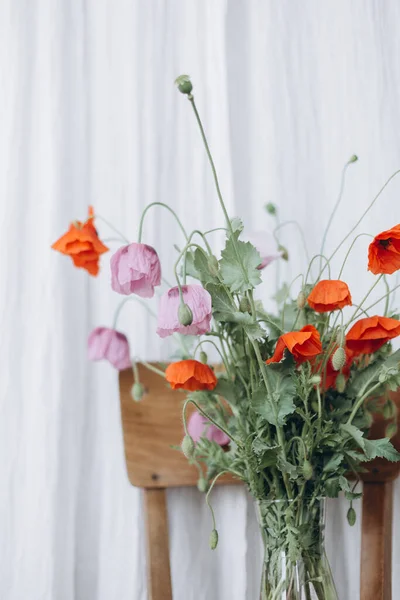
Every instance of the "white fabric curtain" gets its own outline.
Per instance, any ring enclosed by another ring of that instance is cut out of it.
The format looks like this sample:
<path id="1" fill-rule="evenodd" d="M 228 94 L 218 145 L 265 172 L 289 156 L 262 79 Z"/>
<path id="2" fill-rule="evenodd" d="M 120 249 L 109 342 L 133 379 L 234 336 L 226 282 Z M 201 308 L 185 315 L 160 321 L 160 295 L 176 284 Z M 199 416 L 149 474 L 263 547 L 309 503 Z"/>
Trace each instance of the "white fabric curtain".
<path id="1" fill-rule="evenodd" d="M 72 268 L 70 261 L 51 251 L 50 246 L 73 219 L 84 219 L 88 204 L 134 240 L 142 207 L 153 201 L 166 201 L 178 211 L 188 228 L 213 228 L 223 222 L 205 155 L 187 100 L 174 89 L 173 78 L 185 71 L 191 75 L 230 213 L 244 216 L 247 228 L 259 231 L 272 226 L 262 206 L 270 200 L 280 207 L 281 220 L 296 219 L 305 231 L 310 253 L 318 252 L 322 232 L 337 194 L 342 166 L 354 152 L 361 160 L 349 169 L 344 200 L 329 235 L 328 252 L 341 240 L 391 173 L 400 166 L 400 4 L 395 0 L 304 0 L 95 0 L 1 0 L 0 5 L 0 272 L 1 468 L 0 599 L 5 600 L 142 600 L 146 598 L 143 517 L 140 492 L 129 485 L 125 471 L 116 373 L 107 364 L 87 364 L 86 335 L 96 325 L 110 325 L 119 299 L 109 287 L 108 256 L 104 257 L 101 277 L 95 280 Z M 252 504 L 243 489 L 217 489 L 213 495 L 221 543 L 213 554 L 208 548 L 210 517 L 198 490 L 176 490 L 169 493 L 173 587 L 175 600 L 254 600 L 258 594 L 260 551 Z M 360 519 L 352 530 L 346 523 L 347 504 L 341 500 L 328 503 L 327 544 L 341 600 L 354 600 L 359 594 Z M 129 333 L 133 353 L 150 360 L 168 356 L 171 346 L 156 337 L 154 323 L 141 306 L 127 303 L 118 326 Z M 145 241 L 157 247 L 168 279 L 174 252 L 171 242 L 183 242 L 172 217 L 156 208 L 145 221 Z M 375 233 L 399 222 L 400 179 L 394 180 L 358 230 Z M 366 270 L 366 238 L 360 238 L 343 275 L 358 300 L 373 280 Z M 305 257 L 295 228 L 289 226 L 281 231 L 291 259 L 283 275 L 290 280 L 304 269 Z M 400 487 L 395 485 L 394 568 L 400 568 Z M 263 298 L 268 300 L 275 288 L 274 268 L 264 274 Z M 113 237 L 108 227 L 98 221 L 103 237 Z M 343 252 L 332 267 L 336 274 L 343 258 Z"/>

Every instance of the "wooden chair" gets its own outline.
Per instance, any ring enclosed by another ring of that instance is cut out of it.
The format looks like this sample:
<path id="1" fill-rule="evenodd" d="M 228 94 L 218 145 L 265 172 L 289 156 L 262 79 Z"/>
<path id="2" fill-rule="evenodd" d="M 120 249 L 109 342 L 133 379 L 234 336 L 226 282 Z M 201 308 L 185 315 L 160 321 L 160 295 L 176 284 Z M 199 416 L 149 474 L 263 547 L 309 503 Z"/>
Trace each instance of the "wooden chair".
<path id="1" fill-rule="evenodd" d="M 170 390 L 161 378 L 140 366 L 140 379 L 146 390 L 146 394 L 141 402 L 133 402 L 130 391 L 134 381 L 131 369 L 121 372 L 119 377 L 121 409 L 125 452 L 128 475 L 131 484 L 144 490 L 147 532 L 147 563 L 149 600 L 172 600 L 172 592 L 170 570 L 168 520 L 166 504 L 166 488 L 197 485 L 198 473 L 173 446 L 179 445 L 183 436 L 181 415 L 183 396 L 180 392 Z M 372 463 L 369 471 L 364 477 L 364 489 L 362 519 L 361 584 L 361 600 L 391 600 L 392 503 L 393 493 L 393 481 L 399 473 L 400 465 L 377 459 Z M 378 419 L 372 430 L 373 437 L 382 437 L 383 423 Z M 220 478 L 219 484 L 233 483 L 241 485 L 239 481 L 229 478 Z M 400 435 L 395 437 L 395 445 L 400 448 Z"/>

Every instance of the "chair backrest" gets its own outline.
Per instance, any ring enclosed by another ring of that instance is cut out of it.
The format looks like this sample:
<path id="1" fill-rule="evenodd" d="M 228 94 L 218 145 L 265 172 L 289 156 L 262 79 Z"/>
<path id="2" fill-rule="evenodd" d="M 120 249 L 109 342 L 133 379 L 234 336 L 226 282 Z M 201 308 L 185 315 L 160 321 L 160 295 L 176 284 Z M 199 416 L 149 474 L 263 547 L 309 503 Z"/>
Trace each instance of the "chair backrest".
<path id="1" fill-rule="evenodd" d="M 183 437 L 182 410 L 184 395 L 180 392 L 171 390 L 160 377 L 139 365 L 141 383 L 145 386 L 146 393 L 141 402 L 133 402 L 131 395 L 131 389 L 134 382 L 132 370 L 121 371 L 119 379 L 122 423 L 126 461 L 129 480 L 135 486 L 144 489 L 147 533 L 147 563 L 149 600 L 172 600 L 168 535 L 168 521 L 165 489 L 171 487 L 197 486 L 198 470 L 189 464 L 177 449 Z M 391 570 L 393 481 L 400 472 L 400 464 L 377 459 L 370 464 L 368 473 L 363 474 L 364 488 L 362 519 L 361 584 L 361 600 L 391 600 Z M 371 430 L 372 437 L 383 437 L 385 423 L 378 417 Z M 242 484 L 238 481 L 227 477 L 218 480 L 218 484 Z M 392 441 L 400 450 L 400 435 L 396 434 Z M 400 407 L 400 393 L 393 398 Z"/>

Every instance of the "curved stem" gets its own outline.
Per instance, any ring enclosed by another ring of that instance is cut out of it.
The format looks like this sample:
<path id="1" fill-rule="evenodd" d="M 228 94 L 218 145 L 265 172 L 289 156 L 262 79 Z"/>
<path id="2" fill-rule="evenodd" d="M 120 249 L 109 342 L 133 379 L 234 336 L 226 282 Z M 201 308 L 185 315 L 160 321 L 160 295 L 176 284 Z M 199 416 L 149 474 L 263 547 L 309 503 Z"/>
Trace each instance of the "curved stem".
<path id="1" fill-rule="evenodd" d="M 331 275 L 330 260 L 324 255 L 316 254 L 318 255 L 314 255 L 309 264 L 305 279 L 305 285 L 307 284 L 308 278 L 311 271 L 311 268 L 313 263 L 316 259 L 320 257 L 326 261 L 324 268 L 320 272 L 316 282 L 319 280 L 322 273 L 325 268 L 328 267 L 328 273 L 329 279 L 331 279 Z"/>
<path id="2" fill-rule="evenodd" d="M 205 499 L 208 507 L 209 507 L 212 516 L 213 528 L 215 531 L 216 529 L 216 524 L 214 512 L 209 500 L 209 496 L 218 478 L 224 474 L 228 473 L 228 471 L 224 470 L 215 476 L 206 495 Z"/>
<path id="3" fill-rule="evenodd" d="M 273 234 L 276 241 L 279 246 L 280 244 L 278 237 L 276 236 L 276 232 L 282 228 L 288 225 L 295 225 L 300 235 L 305 253 L 306 259 L 308 263 L 310 260 L 309 254 L 305 237 L 304 233 L 299 223 L 295 220 L 289 220 L 281 223 L 277 225 L 273 231 Z"/>
<path id="4" fill-rule="evenodd" d="M 364 312 L 367 312 L 372 308 L 378 304 L 383 300 L 384 300 L 395 291 L 399 288 L 400 288 L 400 284 L 393 288 L 386 294 L 380 298 L 372 304 L 365 309 L 364 308 Z M 349 322 L 348 324 L 349 324 L 354 320 L 354 316 Z"/>
<path id="5" fill-rule="evenodd" d="M 342 265 L 339 273 L 338 278 L 340 280 L 343 271 L 348 258 L 356 242 L 360 237 L 365 236 L 374 237 L 370 234 L 364 233 L 360 233 L 355 237 L 350 246 L 349 249 L 346 254 Z"/>
<path id="6" fill-rule="evenodd" d="M 129 302 L 134 301 L 139 303 L 140 304 L 145 307 L 149 314 L 155 318 L 157 318 L 156 314 L 151 310 L 145 302 L 135 296 L 130 296 L 121 301 L 115 312 L 113 322 L 113 329 L 116 329 L 117 323 L 122 309 L 128 301 Z"/>
<path id="7" fill-rule="evenodd" d="M 137 360 L 137 362 L 141 364 L 147 369 L 155 373 L 165 379 L 165 372 L 149 363 L 145 361 L 141 360 Z"/>
<path id="8" fill-rule="evenodd" d="M 232 436 L 225 428 L 225 427 L 218 423 L 199 406 L 196 401 L 190 398 L 187 398 L 184 403 L 182 411 L 182 416 L 184 424 L 185 429 L 185 433 L 188 434 L 186 424 L 186 408 L 189 403 L 193 404 L 196 408 L 202 415 L 219 429 L 222 431 L 239 447 L 241 446 L 241 443 Z"/>
<path id="9" fill-rule="evenodd" d="M 207 340 L 203 340 L 198 343 L 193 351 L 193 356 L 194 358 L 199 347 L 206 343 L 211 344 L 217 351 L 221 359 L 228 374 L 230 373 L 229 367 L 227 363 L 227 359 L 225 355 L 225 359 L 221 351 L 215 343 L 211 340 L 205 339 Z"/>
<path id="10" fill-rule="evenodd" d="M 379 382 L 373 386 L 364 394 L 362 395 L 356 403 L 353 409 L 347 422 L 347 424 L 351 424 L 357 412 L 362 405 L 365 400 L 376 390 L 383 385 Z"/>
<path id="11" fill-rule="evenodd" d="M 173 215 L 177 222 L 186 240 L 188 239 L 186 231 L 179 218 L 175 212 L 171 207 L 164 203 L 160 202 L 153 202 L 146 207 L 143 212 L 140 220 L 138 236 L 138 242 L 141 243 L 143 228 L 144 219 L 149 209 L 155 206 L 160 206 L 166 209 Z"/>
<path id="12" fill-rule="evenodd" d="M 128 239 L 115 227 L 106 219 L 102 216 L 97 213 L 96 213 L 93 218 L 102 220 L 105 224 L 117 234 L 122 240 L 128 244 L 130 243 Z"/>
<path id="13" fill-rule="evenodd" d="M 338 197 L 335 204 L 330 216 L 326 227 L 324 233 L 322 240 L 320 254 L 323 255 L 326 241 L 328 233 L 334 217 L 341 202 L 343 195 L 345 184 L 345 178 L 347 169 L 351 163 L 347 162 L 342 169 L 341 182 Z M 321 258 L 319 268 L 321 272 L 322 264 L 322 260 Z"/>
<path id="14" fill-rule="evenodd" d="M 346 329 L 350 323 L 355 320 L 362 306 L 375 287 L 378 285 L 381 280 L 383 276 L 384 275 L 380 275 L 364 297 L 356 309 L 356 310 L 350 320 L 347 324 Z M 384 299 L 386 296 L 385 294 Z"/>

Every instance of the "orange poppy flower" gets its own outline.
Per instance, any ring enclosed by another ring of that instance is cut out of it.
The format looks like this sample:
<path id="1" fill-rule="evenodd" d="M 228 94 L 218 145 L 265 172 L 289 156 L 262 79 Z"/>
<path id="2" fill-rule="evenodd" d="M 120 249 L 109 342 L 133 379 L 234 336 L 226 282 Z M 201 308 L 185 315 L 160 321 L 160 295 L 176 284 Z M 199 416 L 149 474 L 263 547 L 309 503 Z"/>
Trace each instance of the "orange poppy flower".
<path id="1" fill-rule="evenodd" d="M 279 362 L 283 359 L 285 349 L 289 350 L 298 365 L 315 357 L 322 352 L 322 346 L 318 330 L 313 325 L 307 325 L 299 331 L 290 332 L 282 335 L 277 342 L 274 354 L 271 358 L 266 361 L 267 364 Z"/>
<path id="2" fill-rule="evenodd" d="M 375 316 L 361 319 L 354 324 L 346 335 L 346 345 L 355 355 L 362 354 L 370 354 L 376 351 L 384 345 L 388 341 L 400 335 L 400 321 L 391 318 L 378 316 Z"/>
<path id="3" fill-rule="evenodd" d="M 391 274 L 399 269 L 400 269 L 400 223 L 391 229 L 383 232 L 376 236 L 369 246 L 368 256 L 369 260 L 368 265 L 368 270 L 375 274 Z"/>
<path id="4" fill-rule="evenodd" d="M 207 365 L 195 360 L 183 360 L 178 362 L 170 364 L 165 371 L 166 379 L 170 384 L 172 389 L 183 389 L 188 391 L 209 390 L 213 390 L 217 384 L 217 379 L 211 368 Z"/>
<path id="5" fill-rule="evenodd" d="M 78 221 L 71 223 L 68 232 L 59 238 L 52 246 L 52 248 L 62 253 L 71 257 L 75 266 L 86 269 L 91 275 L 96 276 L 99 270 L 99 256 L 109 250 L 100 240 L 93 223 L 94 219 L 93 209 L 89 206 L 89 215 L 87 221 L 82 223 Z"/>
<path id="6" fill-rule="evenodd" d="M 322 313 L 337 310 L 349 305 L 352 305 L 352 298 L 348 287 L 345 282 L 338 280 L 320 280 L 314 287 L 308 297 L 308 304 L 315 312 Z"/>

